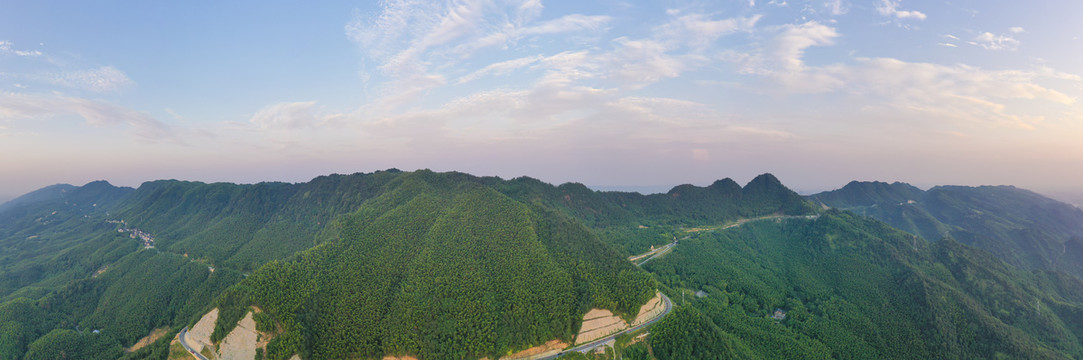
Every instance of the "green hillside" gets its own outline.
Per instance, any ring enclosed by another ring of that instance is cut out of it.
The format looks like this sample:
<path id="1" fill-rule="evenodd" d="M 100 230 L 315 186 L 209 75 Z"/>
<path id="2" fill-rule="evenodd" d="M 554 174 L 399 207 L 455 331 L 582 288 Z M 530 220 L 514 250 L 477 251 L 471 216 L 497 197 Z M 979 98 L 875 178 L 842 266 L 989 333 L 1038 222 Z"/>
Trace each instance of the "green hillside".
<path id="1" fill-rule="evenodd" d="M 130 225 L 155 235 L 158 248 L 172 252 L 186 254 L 215 266 L 232 268 L 241 271 L 251 271 L 267 261 L 284 258 L 334 236 L 323 232 L 329 223 L 344 214 L 354 211 L 364 201 L 376 195 L 386 182 L 402 173 L 393 170 L 366 174 L 321 176 L 309 182 L 296 184 L 278 183 L 262 183 L 251 185 L 187 182 L 171 180 L 149 182 L 142 185 L 116 210 L 115 218 L 126 220 Z"/>
<path id="2" fill-rule="evenodd" d="M 396 178 L 380 196 L 366 202 L 357 211 L 339 222 L 342 238 L 304 252 L 291 261 L 273 262 L 253 273 L 234 290 L 243 294 L 226 298 L 248 298 L 284 324 L 285 334 L 267 347 L 270 359 L 284 359 L 297 352 L 307 358 L 379 357 L 385 354 L 408 354 L 428 359 L 494 357 L 556 339 L 571 341 L 578 328 L 578 319 L 591 307 L 603 307 L 631 316 L 653 295 L 654 283 L 583 227 L 558 214 L 515 201 L 487 187 L 440 174 L 419 172 Z M 296 343 L 285 343 L 291 339 L 303 339 Z M 223 305 L 249 305 L 242 302 Z"/>
<path id="3" fill-rule="evenodd" d="M 104 222 L 108 208 L 131 192 L 132 188 L 118 188 L 103 182 L 93 182 L 84 186 L 54 185 L 13 200 L 0 207 L 0 301 L 19 296 L 39 297 L 49 291 L 58 289 L 71 281 L 87 277 L 100 268 L 135 250 L 137 245 L 126 236 L 115 232 L 115 226 Z"/>
<path id="4" fill-rule="evenodd" d="M 571 342 L 587 309 L 603 308 L 629 319 L 659 286 L 679 307 L 651 328 L 651 335 L 619 356 L 641 359 L 748 358 L 1083 358 L 1083 283 L 1070 273 L 1079 253 L 1080 210 L 1010 187 L 938 187 L 925 192 L 904 184 L 852 183 L 840 191 L 802 198 L 767 173 L 742 186 L 727 178 L 705 187 L 681 184 L 663 195 L 593 191 L 576 182 L 555 186 L 530 178 L 503 179 L 458 173 L 389 170 L 366 174 L 321 176 L 305 183 L 211 184 L 171 180 L 153 181 L 131 190 L 96 181 L 81 187 L 54 185 L 0 206 L 0 359 L 90 358 L 166 359 L 171 336 L 217 306 L 221 311 L 212 338 L 220 341 L 253 304 L 262 308 L 259 325 L 276 333 L 264 356 L 281 360 L 299 353 L 303 359 L 378 358 L 389 354 L 431 359 L 493 358 L 555 339 Z M 625 258 L 676 241 L 673 251 L 638 268 Z M 166 337 L 136 352 L 122 350 L 157 328 L 170 328 Z M 787 312 L 784 320 L 769 319 L 776 309 Z M 821 204 L 853 211 L 822 210 Z M 888 225 L 937 241 L 926 241 Z"/>
<path id="5" fill-rule="evenodd" d="M 750 357 L 754 358 L 849 359 L 964 359 L 975 358 L 1066 359 L 1083 357 L 1080 339 L 1083 334 L 1083 283 L 1067 275 L 1045 272 L 1027 272 L 1012 267 L 979 250 L 948 239 L 932 243 L 847 212 L 829 211 L 815 220 L 760 221 L 725 230 L 703 233 L 683 242 L 671 254 L 644 266 L 675 292 L 685 292 L 684 300 L 710 320 L 710 326 L 691 325 L 730 343 L 708 358 Z M 662 332 L 651 341 L 657 348 L 672 349 L 656 353 L 659 359 L 679 359 L 666 352 L 702 348 L 701 337 L 681 337 Z M 786 312 L 783 320 L 769 318 L 777 308 Z M 687 314 L 689 325 L 704 321 Z M 704 298 L 691 294 L 701 290 Z M 676 301 L 683 295 L 670 294 Z"/>
<path id="6" fill-rule="evenodd" d="M 128 346 L 157 327 L 170 327 L 174 332 L 216 305 L 237 298 L 237 292 L 221 294 L 252 271 L 251 281 L 320 254 L 329 257 L 303 279 L 327 286 L 317 298 L 300 291 L 287 295 L 319 300 L 321 306 L 340 309 L 317 316 L 293 314 L 303 331 L 292 331 L 279 339 L 281 344 L 295 335 L 304 341 L 291 348 L 305 354 L 375 354 L 381 352 L 443 354 L 467 341 L 473 344 L 464 354 L 495 354 L 556 338 L 569 339 L 578 329 L 578 318 L 590 307 L 604 307 L 629 317 L 654 291 L 650 277 L 628 264 L 620 253 L 564 212 L 539 202 L 520 202 L 494 190 L 487 179 L 459 173 L 403 172 L 392 170 L 366 174 L 321 176 L 307 183 L 211 184 L 170 180 L 148 182 L 133 190 L 97 182 L 81 187 L 53 186 L 4 206 L 0 228 L 0 282 L 4 304 L 20 304 L 51 320 L 37 323 L 18 316 L 0 317 L 0 326 L 13 330 L 0 336 L 0 358 L 21 358 L 31 348 L 42 354 L 92 340 L 104 347 Z M 374 334 L 333 335 L 374 319 L 351 317 L 352 321 L 331 326 L 329 321 L 353 314 L 359 296 L 388 299 L 370 304 L 384 316 L 394 307 L 396 317 L 445 325 L 424 327 L 434 333 L 418 333 L 416 329 L 380 329 L 375 344 L 354 341 Z M 155 357 L 169 351 L 162 341 L 128 357 Z M 470 298 L 478 305 L 472 308 L 448 307 Z M 268 304 L 269 311 L 287 320 L 292 316 Z M 449 333 L 450 329 L 465 329 L 466 323 L 475 328 L 472 333 Z M 442 344 L 421 343 L 419 339 L 448 339 Z M 460 274 L 435 281 L 430 274 Z M 383 334 L 388 331 L 400 332 L 394 339 Z M 92 330 L 100 330 L 91 337 L 81 337 Z M 418 316 L 431 313 L 438 316 L 431 319 Z M 150 248 L 140 234 L 152 239 Z"/>
<path id="7" fill-rule="evenodd" d="M 895 227 L 934 241 L 946 237 L 986 250 L 1011 264 L 1028 269 L 1060 270 L 1083 278 L 1083 231 L 1083 210 L 1045 197 L 1029 191 L 1008 186 L 984 186 L 980 187 L 942 186 L 924 191 L 903 183 L 852 182 L 841 189 L 810 196 L 812 200 L 833 207 L 846 209 L 881 220 Z"/>
<path id="8" fill-rule="evenodd" d="M 652 246 L 668 243 L 683 232 L 683 228 L 704 225 L 718 225 L 744 218 L 749 218 L 773 214 L 800 215 L 813 214 L 816 210 L 814 205 L 786 187 L 771 174 L 763 174 L 753 179 L 743 188 L 729 178 L 719 180 L 704 188 L 688 184 L 676 186 L 665 194 L 644 194 L 621 192 L 596 192 L 579 183 L 568 183 L 555 187 L 530 178 L 518 178 L 507 181 L 488 178 L 490 184 L 498 190 L 521 201 L 543 203 L 579 220 L 619 248 L 626 256 L 644 252 Z"/>
<path id="9" fill-rule="evenodd" d="M 243 278 L 242 273 L 273 259 L 286 258 L 319 242 L 328 222 L 355 209 L 388 179 L 400 172 L 388 171 L 369 174 L 323 176 L 302 184 L 269 183 L 253 185 L 215 184 L 172 181 L 149 182 L 137 189 L 114 187 L 102 181 L 79 187 L 56 185 L 24 196 L 3 205 L 0 216 L 0 300 L 31 307 L 50 321 L 28 321 L 21 316 L 5 317 L 0 310 L 0 326 L 11 330 L 0 333 L 0 359 L 19 358 L 33 347 L 46 354 L 58 347 L 71 352 L 73 344 L 94 340 L 108 347 L 130 346 L 153 329 L 167 325 L 173 332 L 208 310 L 217 296 Z M 65 329 L 85 334 L 98 329 L 94 336 L 73 338 L 45 336 Z M 168 352 L 167 342 L 128 356 L 146 356 Z M 154 248 L 144 249 L 142 240 L 134 237 L 134 229 L 153 237 Z"/>

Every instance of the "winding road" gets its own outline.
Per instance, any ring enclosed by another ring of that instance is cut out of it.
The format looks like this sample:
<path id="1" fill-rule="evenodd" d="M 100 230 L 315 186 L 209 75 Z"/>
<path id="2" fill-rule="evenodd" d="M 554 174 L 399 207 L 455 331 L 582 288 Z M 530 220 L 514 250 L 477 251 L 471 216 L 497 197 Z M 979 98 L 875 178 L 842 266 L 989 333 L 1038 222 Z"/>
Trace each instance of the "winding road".
<path id="1" fill-rule="evenodd" d="M 179 333 L 178 336 L 178 340 L 181 345 L 191 354 L 200 360 L 210 360 L 201 354 L 197 352 L 186 343 L 185 336 L 189 327 L 185 326 Z"/>
<path id="2" fill-rule="evenodd" d="M 614 339 L 618 336 L 622 334 L 639 330 L 644 328 L 656 322 L 664 317 L 672 311 L 673 305 L 670 299 L 664 294 L 660 293 L 666 309 L 660 314 L 651 320 L 639 325 L 594 341 L 567 349 L 557 354 L 537 359 L 538 360 L 546 360 L 555 359 L 573 351 L 583 353 L 589 352 L 597 347 L 606 343 Z"/>
<path id="3" fill-rule="evenodd" d="M 661 256 L 667 254 L 679 243 L 676 239 L 675 241 L 662 247 L 655 251 L 655 253 L 649 256 L 647 259 L 635 264 L 637 266 L 641 266 L 649 261 Z M 681 240 L 689 238 L 686 237 Z"/>
<path id="4" fill-rule="evenodd" d="M 732 223 L 720 226 L 711 226 L 691 229 L 685 231 L 691 233 L 695 233 L 707 231 L 713 231 L 724 230 L 740 226 L 750 222 L 765 220 L 790 219 L 794 218 L 815 219 L 820 215 L 770 215 L 753 218 L 745 218 L 739 219 Z M 679 240 L 685 240 L 690 239 L 691 235 L 678 239 L 674 238 L 674 241 L 663 246 L 642 254 L 629 257 L 628 260 L 632 262 L 638 267 L 656 258 L 667 254 L 673 250 L 678 244 Z M 637 261 L 646 257 L 646 260 L 637 263 Z"/>
<path id="5" fill-rule="evenodd" d="M 667 315 L 672 309 L 673 304 L 669 298 L 661 293 L 665 305 L 665 309 L 663 313 L 651 320 L 640 325 L 594 341 L 567 349 L 557 354 L 536 359 L 538 360 L 548 360 L 558 358 L 572 351 L 584 353 L 591 351 L 597 347 L 610 341 L 622 334 L 638 330 L 650 325 Z M 737 227 L 749 222 L 777 219 L 789 219 L 793 218 L 816 219 L 820 215 L 772 215 L 755 218 L 751 218 L 739 219 L 734 223 L 713 229 L 703 229 L 710 231 L 730 229 L 730 228 Z M 629 260 L 633 262 L 636 266 L 640 266 L 655 258 L 666 254 L 670 252 L 680 243 L 676 240 L 662 247 L 640 255 L 629 257 Z M 638 263 L 634 262 L 645 257 L 648 259 Z M 679 240 L 685 240 L 690 237 L 687 236 Z"/>
<path id="6" fill-rule="evenodd" d="M 568 353 L 573 351 L 582 353 L 586 353 L 593 350 L 598 347 L 615 339 L 617 336 L 642 329 L 656 322 L 666 316 L 672 311 L 673 305 L 672 301 L 664 294 L 660 294 L 664 302 L 665 310 L 656 317 L 642 324 L 596 340 L 564 350 L 557 354 L 551 355 L 539 358 L 535 360 L 546 360 L 557 359 Z M 763 220 L 785 218 L 798 218 L 815 219 L 819 215 L 793 216 L 784 216 L 777 215 L 757 218 L 745 219 L 741 219 L 734 223 L 719 228 L 723 230 L 742 225 L 748 222 Z M 628 259 L 633 261 L 650 255 L 647 259 L 635 265 L 641 265 L 655 258 L 669 253 L 678 244 L 678 240 L 666 245 L 662 248 L 655 250 L 653 254 L 648 253 Z M 189 327 L 184 327 L 180 332 L 178 336 L 179 342 L 187 351 L 200 360 L 210 360 L 197 352 L 186 343 L 185 336 Z"/>

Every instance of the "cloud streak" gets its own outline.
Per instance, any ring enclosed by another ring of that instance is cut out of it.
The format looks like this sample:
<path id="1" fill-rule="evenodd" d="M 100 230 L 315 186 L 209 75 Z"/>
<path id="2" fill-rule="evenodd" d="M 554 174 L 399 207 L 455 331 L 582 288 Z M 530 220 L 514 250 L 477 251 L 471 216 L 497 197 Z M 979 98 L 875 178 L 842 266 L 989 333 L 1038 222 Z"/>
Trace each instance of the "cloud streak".
<path id="1" fill-rule="evenodd" d="M 723 18 L 674 10 L 640 37 L 622 36 L 606 40 L 602 37 L 612 17 L 568 13 L 549 20 L 541 20 L 541 2 L 453 2 L 444 7 L 404 1 L 386 1 L 377 16 L 357 16 L 347 26 L 346 35 L 364 48 L 365 56 L 381 73 L 375 84 L 382 95 L 330 125 L 390 143 L 423 143 L 427 146 L 464 146 L 525 139 L 579 138 L 607 132 L 606 145 L 623 140 L 670 142 L 659 134 L 677 133 L 698 138 L 704 133 L 766 136 L 774 140 L 781 132 L 775 129 L 728 123 L 706 105 L 675 99 L 645 97 L 631 93 L 666 79 L 676 78 L 687 72 L 712 66 L 710 55 L 717 51 L 718 40 L 737 33 L 752 33 L 762 15 Z M 313 112 L 314 102 L 297 102 L 272 105 L 260 110 L 250 121 L 262 129 L 308 128 L 308 124 L 321 123 L 321 116 Z M 562 52 L 513 57 L 504 54 L 519 54 L 536 40 L 566 41 L 568 35 L 587 34 L 590 41 L 571 40 Z M 461 93 L 460 88 L 480 82 L 491 83 L 501 76 L 515 76 L 516 81 L 494 89 Z M 407 104 L 426 103 L 426 98 L 437 98 L 436 94 L 455 94 L 427 107 Z M 630 130 L 620 134 L 611 134 L 613 127 Z M 417 27 L 407 28 L 404 23 L 417 23 Z M 624 119 L 622 124 L 614 124 L 614 119 Z"/>
<path id="2" fill-rule="evenodd" d="M 126 126 L 136 138 L 148 142 L 183 143 L 172 128 L 146 113 L 133 110 L 102 101 L 54 94 L 47 95 L 0 92 L 0 118 L 10 121 L 49 118 L 68 116 L 76 116 L 85 120 L 88 125 L 97 126 Z"/>
<path id="3" fill-rule="evenodd" d="M 91 91 L 101 93 L 118 91 L 135 84 L 126 74 L 112 66 L 102 66 L 95 69 L 72 71 L 52 72 L 27 76 L 33 80 L 46 82 L 51 84 Z"/>
<path id="4" fill-rule="evenodd" d="M 0 55 L 14 55 L 22 57 L 38 57 L 43 55 L 42 51 L 34 50 L 22 50 L 14 48 L 14 43 L 10 41 L 6 40 L 0 40 Z"/>
<path id="5" fill-rule="evenodd" d="M 905 19 L 922 21 L 926 19 L 927 15 L 922 12 L 914 10 L 903 10 L 899 9 L 900 1 L 896 0 L 880 0 L 876 5 L 876 9 L 879 14 L 883 16 L 893 17 L 897 19 Z"/>
<path id="6" fill-rule="evenodd" d="M 1009 106 L 1008 102 L 1027 101 L 1042 101 L 1069 109 L 1076 103 L 1076 98 L 1040 84 L 1043 80 L 1066 80 L 1081 84 L 1079 76 L 1042 68 L 1028 71 L 1018 70 L 987 70 L 972 66 L 909 62 L 891 58 L 857 58 L 851 63 L 838 63 L 821 66 L 806 66 L 803 53 L 810 47 L 831 45 L 839 35 L 834 28 L 813 22 L 799 25 L 786 25 L 778 28 L 775 36 L 752 55 L 739 57 L 731 54 L 726 58 L 741 65 L 745 73 L 763 76 L 775 80 L 776 90 L 790 94 L 843 92 L 860 99 L 870 108 L 882 108 L 919 114 L 928 118 L 946 119 L 975 124 L 992 123 L 1032 130 L 1043 120 L 1043 116 L 1019 106 Z M 941 45 L 954 47 L 954 43 Z"/>
<path id="7" fill-rule="evenodd" d="M 972 45 L 979 46 L 987 50 L 993 50 L 997 51 L 1001 50 L 1014 51 L 1018 49 L 1020 42 L 1011 36 L 1005 35 L 996 35 L 989 32 L 984 32 L 975 37 L 973 41 L 969 42 Z M 1018 28 L 1019 31 L 1012 31 L 1012 33 L 1021 33 L 1022 29 Z"/>

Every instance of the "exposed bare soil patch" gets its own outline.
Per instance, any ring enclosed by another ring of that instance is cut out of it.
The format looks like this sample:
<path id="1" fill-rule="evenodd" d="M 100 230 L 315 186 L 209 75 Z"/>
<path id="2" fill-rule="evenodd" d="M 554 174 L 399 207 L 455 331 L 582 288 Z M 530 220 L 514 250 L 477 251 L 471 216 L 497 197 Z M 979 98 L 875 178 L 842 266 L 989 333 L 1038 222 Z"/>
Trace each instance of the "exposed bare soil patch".
<path id="1" fill-rule="evenodd" d="M 584 316 L 580 331 L 575 340 L 575 344 L 581 344 L 605 337 L 631 327 L 640 325 L 652 319 L 665 310 L 665 307 L 659 292 L 654 297 L 642 306 L 631 326 L 625 321 L 608 310 L 600 309 L 592 309 Z"/>
<path id="2" fill-rule="evenodd" d="M 546 354 L 554 351 L 558 352 L 568 347 L 570 345 L 559 340 L 550 340 L 544 344 L 527 349 L 510 355 L 505 357 L 501 357 L 500 360 L 507 360 L 530 359 L 539 355 Z"/>
<path id="3" fill-rule="evenodd" d="M 187 332 L 186 339 L 188 345 L 192 347 L 195 351 L 200 352 L 205 348 L 213 346 L 210 340 L 211 335 L 218 317 L 219 310 L 215 308 L 206 314 Z"/>
<path id="4" fill-rule="evenodd" d="M 219 359 L 226 360 L 247 360 L 254 359 L 256 353 L 258 334 L 255 329 L 256 328 L 252 312 L 248 312 L 238 323 L 236 327 L 223 339 L 219 347 Z"/>
<path id="5" fill-rule="evenodd" d="M 127 352 L 133 352 L 138 350 L 150 344 L 164 336 L 168 333 L 169 329 L 168 327 L 162 327 L 153 330 L 150 334 L 142 338 L 138 341 L 131 347 L 126 349 Z"/>

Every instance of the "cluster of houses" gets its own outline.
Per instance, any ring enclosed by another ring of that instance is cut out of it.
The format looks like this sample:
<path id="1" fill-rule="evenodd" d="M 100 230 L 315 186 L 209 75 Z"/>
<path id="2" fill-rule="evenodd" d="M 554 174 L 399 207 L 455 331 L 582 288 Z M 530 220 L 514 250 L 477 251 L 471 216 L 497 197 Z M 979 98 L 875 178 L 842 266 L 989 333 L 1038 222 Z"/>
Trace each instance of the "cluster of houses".
<path id="1" fill-rule="evenodd" d="M 137 239 L 141 240 L 145 249 L 149 249 L 154 248 L 154 239 L 152 235 L 135 228 L 128 228 L 127 223 L 123 220 L 108 220 L 105 222 L 121 225 L 117 230 L 120 233 L 130 233 L 130 237 L 133 239 Z"/>

